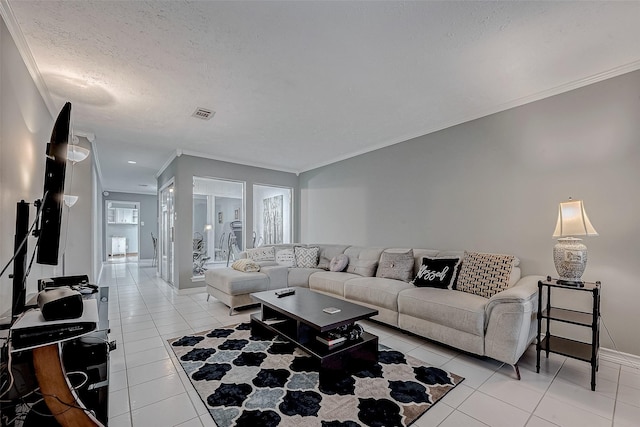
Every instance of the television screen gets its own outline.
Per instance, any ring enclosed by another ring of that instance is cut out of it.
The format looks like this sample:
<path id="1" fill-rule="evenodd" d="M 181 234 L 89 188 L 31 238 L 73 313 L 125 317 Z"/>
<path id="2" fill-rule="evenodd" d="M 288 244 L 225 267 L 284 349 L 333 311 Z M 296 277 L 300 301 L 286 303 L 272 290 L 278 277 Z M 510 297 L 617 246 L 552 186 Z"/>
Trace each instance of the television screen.
<path id="1" fill-rule="evenodd" d="M 38 240 L 36 261 L 40 264 L 54 265 L 58 264 L 59 245 L 63 203 L 65 177 L 67 157 L 67 151 L 70 129 L 70 123 L 71 103 L 67 102 L 62 109 L 59 114 L 53 128 L 50 141 L 47 145 L 44 185 L 44 190 L 41 209 L 40 234 Z"/>

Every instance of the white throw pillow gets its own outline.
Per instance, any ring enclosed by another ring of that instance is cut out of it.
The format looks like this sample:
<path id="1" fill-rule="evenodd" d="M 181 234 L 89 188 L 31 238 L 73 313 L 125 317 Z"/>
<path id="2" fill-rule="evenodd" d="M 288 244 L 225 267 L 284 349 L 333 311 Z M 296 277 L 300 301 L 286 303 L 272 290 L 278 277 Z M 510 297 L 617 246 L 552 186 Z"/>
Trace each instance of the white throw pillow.
<path id="1" fill-rule="evenodd" d="M 268 247 L 261 247 L 249 249 L 246 250 L 247 255 L 251 260 L 256 261 L 275 261 L 275 247 L 270 246 Z"/>
<path id="2" fill-rule="evenodd" d="M 289 249 L 283 249 L 276 252 L 276 261 L 278 265 L 289 267 L 296 267 L 296 260 L 293 248 Z"/>

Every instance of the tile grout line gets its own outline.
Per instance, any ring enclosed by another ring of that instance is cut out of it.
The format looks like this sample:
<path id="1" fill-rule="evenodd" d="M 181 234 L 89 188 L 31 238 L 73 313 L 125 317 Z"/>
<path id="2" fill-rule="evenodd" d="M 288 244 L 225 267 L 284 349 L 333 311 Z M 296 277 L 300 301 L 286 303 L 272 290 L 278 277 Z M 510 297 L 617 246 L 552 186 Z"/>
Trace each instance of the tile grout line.
<path id="1" fill-rule="evenodd" d="M 620 389 L 620 383 L 622 371 L 622 366 L 618 366 L 618 376 L 614 404 L 613 413 L 612 411 L 611 426 L 614 427 L 615 425 L 615 418 L 618 401 L 618 397 Z"/>

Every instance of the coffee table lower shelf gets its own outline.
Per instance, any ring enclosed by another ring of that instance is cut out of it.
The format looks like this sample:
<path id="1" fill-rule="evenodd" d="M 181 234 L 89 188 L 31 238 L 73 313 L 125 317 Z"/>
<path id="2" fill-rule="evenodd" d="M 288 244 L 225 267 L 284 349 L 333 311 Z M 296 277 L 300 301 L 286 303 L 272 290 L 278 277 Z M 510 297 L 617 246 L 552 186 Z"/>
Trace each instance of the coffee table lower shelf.
<path id="1" fill-rule="evenodd" d="M 374 365 L 378 360 L 378 337 L 365 331 L 359 339 L 345 342 L 335 346 L 330 347 L 316 340 L 318 332 L 302 322 L 289 318 L 284 318 L 276 320 L 262 321 L 259 313 L 251 314 L 251 331 L 254 336 L 261 337 L 271 337 L 278 335 L 293 343 L 319 362 L 320 383 L 325 385 L 327 381 L 334 381 L 343 377 L 353 371 L 361 370 L 368 366 Z"/>

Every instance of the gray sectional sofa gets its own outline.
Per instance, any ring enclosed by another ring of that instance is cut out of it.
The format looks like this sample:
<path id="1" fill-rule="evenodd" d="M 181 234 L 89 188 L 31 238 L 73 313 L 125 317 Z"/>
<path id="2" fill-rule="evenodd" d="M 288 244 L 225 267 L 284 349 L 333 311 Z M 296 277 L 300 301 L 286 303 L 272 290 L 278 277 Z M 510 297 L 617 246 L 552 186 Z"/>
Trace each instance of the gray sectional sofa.
<path id="1" fill-rule="evenodd" d="M 376 270 L 355 267 L 374 265 L 380 261 L 383 252 L 398 253 L 407 249 L 363 247 L 341 245 L 309 244 L 296 246 L 319 247 L 319 259 L 325 263 L 341 253 L 349 257 L 349 267 L 343 272 L 328 271 L 321 268 L 302 268 L 279 265 L 274 261 L 256 261 L 261 267 L 260 272 L 243 272 L 230 268 L 214 269 L 204 272 L 208 293 L 229 306 L 232 313 L 235 308 L 255 303 L 249 296 L 253 292 L 290 287 L 306 287 L 315 291 L 377 309 L 380 313 L 372 319 L 479 356 L 486 356 L 513 366 L 519 378 L 517 362 L 536 336 L 537 283 L 543 276 L 521 276 L 519 262 L 516 257 L 508 279 L 509 287 L 488 298 L 459 290 L 419 287 L 405 281 L 375 276 Z M 424 257 L 464 256 L 464 252 L 444 251 L 413 248 L 414 261 L 413 276 L 417 273 Z M 290 249 L 295 245 L 276 245 L 274 250 Z"/>

